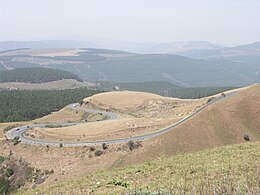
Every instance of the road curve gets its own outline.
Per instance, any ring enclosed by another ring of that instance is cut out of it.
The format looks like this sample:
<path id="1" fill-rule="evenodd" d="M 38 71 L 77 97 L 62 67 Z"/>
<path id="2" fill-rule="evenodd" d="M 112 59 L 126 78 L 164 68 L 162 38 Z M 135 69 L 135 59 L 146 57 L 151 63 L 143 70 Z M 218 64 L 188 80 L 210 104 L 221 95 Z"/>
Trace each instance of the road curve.
<path id="1" fill-rule="evenodd" d="M 6 133 L 8 139 L 14 139 L 15 137 L 19 137 L 19 140 L 23 143 L 24 143 L 32 145 L 39 145 L 60 146 L 61 143 L 64 147 L 75 147 L 80 146 L 95 145 L 105 143 L 109 144 L 118 143 L 124 143 L 130 141 L 130 140 L 135 141 L 148 139 L 156 137 L 168 132 L 174 129 L 181 124 L 185 122 L 199 113 L 204 109 L 210 105 L 238 94 L 238 92 L 232 92 L 225 95 L 226 96 L 219 95 L 216 97 L 211 101 L 203 106 L 193 113 L 179 121 L 170 126 L 163 129 L 149 134 L 131 137 L 111 140 L 89 141 L 53 141 L 37 139 L 31 139 L 24 136 L 24 132 L 33 127 L 44 127 L 49 124 L 35 124 L 27 126 L 23 126 L 17 128 L 14 128 L 10 130 Z M 98 110 L 92 110 L 81 107 L 79 107 L 79 104 L 71 104 L 67 106 L 67 107 L 74 110 L 78 110 L 90 113 L 95 113 L 95 114 L 99 113 L 107 116 L 107 120 L 112 120 L 117 119 L 118 116 L 115 113 L 102 111 Z M 54 124 L 63 125 L 76 125 L 86 123 L 86 122 L 79 122 L 71 123 L 65 122 L 67 123 L 56 123 Z M 90 123 L 97 123 L 98 121 L 94 122 Z"/>

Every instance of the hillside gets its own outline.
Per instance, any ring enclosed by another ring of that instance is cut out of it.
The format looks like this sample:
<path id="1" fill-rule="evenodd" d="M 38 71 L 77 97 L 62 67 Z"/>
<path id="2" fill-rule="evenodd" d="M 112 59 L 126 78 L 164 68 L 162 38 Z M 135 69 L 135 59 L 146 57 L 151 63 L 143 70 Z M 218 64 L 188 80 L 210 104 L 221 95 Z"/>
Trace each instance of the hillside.
<path id="1" fill-rule="evenodd" d="M 111 191 L 122 192 L 132 192 L 136 187 L 145 190 L 142 183 L 150 185 L 149 192 L 153 192 L 162 188 L 166 190 L 180 190 L 177 186 L 173 189 L 160 185 L 164 182 L 153 182 L 161 178 L 172 183 L 180 181 L 191 166 L 196 170 L 193 172 L 195 189 L 201 189 L 201 181 L 205 181 L 205 174 L 209 172 L 210 190 L 216 185 L 210 178 L 214 178 L 224 185 L 228 181 L 221 179 L 233 171 L 232 178 L 243 186 L 247 186 L 239 172 L 243 173 L 243 177 L 248 173 L 251 178 L 257 177 L 254 170 L 259 160 L 258 156 L 260 136 L 260 122 L 259 114 L 260 84 L 239 90 L 239 94 L 209 106 L 197 115 L 171 131 L 158 137 L 140 142 L 140 146 L 130 151 L 128 143 L 116 144 L 109 144 L 108 149 L 103 149 L 101 145 L 74 148 L 37 146 L 29 146 L 22 144 L 14 146 L 12 142 L 4 141 L 0 142 L 2 154 L 7 154 L 12 150 L 14 156 L 23 158 L 34 166 L 44 169 L 48 168 L 54 170 L 54 174 L 48 178 L 43 187 L 38 187 L 31 192 L 48 190 L 52 192 L 67 191 L 75 194 L 82 192 L 75 190 L 81 189 L 83 194 L 89 189 L 105 194 Z M 207 101 L 207 97 L 202 100 L 185 100 L 171 99 L 152 94 L 140 93 L 136 94 L 137 100 L 126 94 L 134 94 L 138 92 L 111 92 L 96 95 L 86 99 L 88 103 L 86 107 L 97 109 L 97 105 L 103 108 L 108 107 L 119 114 L 119 119 L 111 121 L 103 121 L 91 124 L 82 124 L 70 127 L 56 128 L 45 128 L 44 132 L 49 133 L 47 137 L 40 135 L 41 140 L 58 134 L 57 140 L 67 140 L 63 137 L 74 136 L 73 140 L 92 139 L 113 139 L 113 136 L 129 137 L 139 133 L 143 134 L 151 131 L 146 127 L 158 128 L 158 122 L 171 118 L 178 117 L 170 122 L 172 124 L 180 119 L 179 113 L 188 113 Z M 77 120 L 81 119 L 81 112 L 74 116 L 72 112 L 63 111 L 44 118 L 41 120 L 52 120 L 69 118 Z M 243 138 L 245 134 L 249 135 L 250 144 L 233 146 L 222 152 L 222 149 L 214 149 L 213 154 L 209 151 L 192 154 L 179 154 L 212 149 L 216 147 L 246 142 Z M 118 187 L 117 180 L 130 183 L 131 189 L 126 189 L 122 187 Z M 15 123 L 0 124 L 2 131 L 10 125 Z M 187 180 L 187 190 L 190 190 L 192 180 Z M 102 156 L 95 156 L 96 151 L 102 151 Z M 145 128 L 140 132 L 135 130 L 135 128 Z M 152 161 L 159 159 L 154 167 Z M 215 171 L 224 175 L 215 175 Z M 83 179 L 75 180 L 71 180 L 79 177 Z M 119 98 L 117 93 L 123 93 Z M 33 122 L 21 123 L 27 125 Z M 148 162 L 142 165 L 134 164 Z M 247 171 L 242 170 L 252 170 L 252 174 Z M 113 169 L 117 167 L 124 167 L 119 169 Z M 238 167 L 233 169 L 227 167 Z M 137 181 L 135 184 L 130 181 Z M 124 168 L 130 165 L 134 166 Z M 145 170 L 144 174 L 141 169 Z"/>
<path id="2" fill-rule="evenodd" d="M 231 58 L 241 57 L 245 56 L 250 57 L 260 56 L 260 42 L 256 42 L 248 44 L 247 44 L 235 46 L 236 47 L 223 47 L 208 49 L 197 49 L 184 51 L 180 51 L 173 53 L 175 54 L 188 57 L 200 59 L 212 59 Z"/>
<path id="3" fill-rule="evenodd" d="M 65 79 L 74 79 L 78 81 L 82 81 L 78 76 L 72 73 L 65 71 L 52 69 L 46 68 L 18 68 L 16 69 L 4 71 L 0 71 L 0 83 L 11 82 L 19 82 L 38 83 L 43 83 L 47 82 L 60 80 Z"/>
<path id="4" fill-rule="evenodd" d="M 205 60 L 193 59 L 181 56 L 168 54 L 138 54 L 122 51 L 99 49 L 55 49 L 35 49 L 5 52 L 0 54 L 0 62 L 5 65 L 5 69 L 32 67 L 43 67 L 64 70 L 72 72 L 80 77 L 84 80 L 101 81 L 110 81 L 116 83 L 143 82 L 152 81 L 165 81 L 181 87 L 208 87 L 231 86 L 242 86 L 249 85 L 260 82 L 258 74 L 259 68 L 259 59 L 244 59 L 243 61 L 235 60 L 229 58 L 209 60 Z"/>
<path id="5" fill-rule="evenodd" d="M 28 136 L 38 138 L 52 140 L 64 140 L 69 141 L 76 140 L 86 141 L 114 139 L 125 138 L 139 135 L 148 134 L 169 126 L 169 125 L 174 123 L 193 112 L 207 102 L 208 98 L 197 100 L 184 100 L 173 98 L 164 97 L 159 95 L 149 93 L 128 91 L 116 91 L 112 92 L 100 93 L 84 99 L 84 103 L 81 108 L 101 110 L 108 110 L 111 112 L 116 113 L 117 117 L 113 120 L 101 121 L 97 123 L 84 123 L 72 126 L 61 128 L 51 128 L 40 127 L 34 128 L 28 131 Z"/>
<path id="6" fill-rule="evenodd" d="M 140 92 L 135 92 L 123 91 L 115 92 L 117 91 L 113 92 L 109 92 L 105 93 L 97 94 L 91 97 L 84 99 L 85 102 L 95 102 L 100 103 L 103 105 L 107 105 L 116 108 L 120 109 L 127 108 L 138 107 L 142 105 L 145 101 L 155 99 L 164 99 L 163 97 L 155 94 Z"/>
<path id="7" fill-rule="evenodd" d="M 114 90 L 114 86 L 118 86 L 120 91 L 124 90 L 145 92 L 158 94 L 164 96 L 173 97 L 177 97 L 183 99 L 195 99 L 209 96 L 217 94 L 226 91 L 236 88 L 237 87 L 204 87 L 198 88 L 194 87 L 184 88 L 173 84 L 169 82 L 157 81 L 148 81 L 146 82 L 142 82 L 122 83 L 100 82 L 96 83 L 97 90 L 98 89 L 104 91 L 110 91 Z"/>
<path id="8" fill-rule="evenodd" d="M 132 162 L 140 161 L 141 162 L 153 159 L 158 157 L 158 155 L 169 156 L 182 152 L 193 152 L 225 145 L 240 143 L 244 142 L 243 136 L 247 133 L 252 141 L 260 141 L 260 98 L 260 84 L 254 85 L 247 89 L 242 90 L 239 94 L 226 100 L 224 100 L 209 107 L 202 111 L 200 114 L 181 125 L 174 130 L 167 133 L 159 137 L 148 140 L 142 149 L 142 152 L 137 153 L 134 155 L 129 155 L 128 157 L 121 161 L 121 164 L 128 164 Z"/>
<path id="9" fill-rule="evenodd" d="M 61 194 L 65 193 L 72 194 L 115 194 L 141 194 L 139 195 L 152 194 L 203 194 L 257 194 L 260 190 L 258 186 L 260 157 L 260 142 L 252 144 L 242 144 L 205 151 L 192 154 L 180 154 L 170 158 L 163 158 L 143 164 L 105 171 L 99 171 L 93 174 L 90 174 L 80 178 L 75 178 L 70 181 L 37 188 L 33 190 L 25 190 L 17 194 Z"/>

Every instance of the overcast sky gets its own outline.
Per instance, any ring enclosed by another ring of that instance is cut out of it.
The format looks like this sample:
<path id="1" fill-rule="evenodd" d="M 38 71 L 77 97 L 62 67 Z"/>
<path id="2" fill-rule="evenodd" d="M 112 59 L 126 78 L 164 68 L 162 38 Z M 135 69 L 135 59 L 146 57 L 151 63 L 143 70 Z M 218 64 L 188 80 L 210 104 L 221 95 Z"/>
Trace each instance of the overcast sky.
<path id="1" fill-rule="evenodd" d="M 246 43 L 260 41 L 260 0 L 0 0 L 0 41 L 13 40 L 35 40 L 58 39 L 67 39 L 88 40 L 92 37 L 137 42 L 166 42 L 196 40 L 204 40 L 226 45 L 233 45 Z"/>

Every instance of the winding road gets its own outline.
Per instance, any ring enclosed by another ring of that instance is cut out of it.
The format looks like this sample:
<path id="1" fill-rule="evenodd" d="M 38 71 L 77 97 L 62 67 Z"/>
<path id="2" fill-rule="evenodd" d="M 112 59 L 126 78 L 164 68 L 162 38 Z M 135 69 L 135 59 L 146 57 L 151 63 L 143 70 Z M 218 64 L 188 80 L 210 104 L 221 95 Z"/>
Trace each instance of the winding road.
<path id="1" fill-rule="evenodd" d="M 59 146 L 61 144 L 66 147 L 74 147 L 81 146 L 94 145 L 106 143 L 109 144 L 118 143 L 122 143 L 130 141 L 130 140 L 135 141 L 148 139 L 156 137 L 168 132 L 174 129 L 181 124 L 182 124 L 199 113 L 207 107 L 215 103 L 233 96 L 240 92 L 234 91 L 236 92 L 231 92 L 225 95 L 226 96 L 219 95 L 211 101 L 200 108 L 198 110 L 179 121 L 170 126 L 159 131 L 154 132 L 149 134 L 131 137 L 111 140 L 89 141 L 54 141 L 39 139 L 33 139 L 25 137 L 24 134 L 28 129 L 36 127 L 44 127 L 50 124 L 36 124 L 14 128 L 10 130 L 6 133 L 8 139 L 12 140 L 16 137 L 19 137 L 20 142 L 32 145 L 42 145 Z M 90 113 L 106 115 L 108 117 L 104 120 L 114 120 L 118 118 L 117 114 L 111 112 L 107 112 L 98 110 L 92 110 L 81 107 L 77 104 L 71 104 L 66 107 L 74 110 L 78 110 Z M 90 122 L 79 122 L 71 123 L 65 122 L 67 123 L 55 123 L 55 125 L 60 125 L 64 126 L 71 125 L 76 125 L 86 123 L 90 123 Z M 100 121 L 91 122 L 92 123 L 96 123 Z"/>

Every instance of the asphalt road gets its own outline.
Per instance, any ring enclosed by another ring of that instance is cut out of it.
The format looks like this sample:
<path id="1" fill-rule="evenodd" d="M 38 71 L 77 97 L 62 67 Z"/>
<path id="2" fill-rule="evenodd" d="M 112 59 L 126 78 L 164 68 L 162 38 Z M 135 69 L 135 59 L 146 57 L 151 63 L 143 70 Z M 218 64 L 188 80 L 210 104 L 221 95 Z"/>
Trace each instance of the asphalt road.
<path id="1" fill-rule="evenodd" d="M 153 138 L 161 135 L 170 131 L 174 129 L 181 124 L 185 122 L 199 113 L 204 109 L 210 105 L 214 104 L 215 103 L 226 99 L 239 93 L 237 92 L 233 92 L 226 94 L 224 98 L 221 94 L 208 103 L 203 106 L 195 112 L 170 126 L 159 131 L 144 135 L 137 136 L 125 138 L 111 140 L 91 141 L 55 141 L 36 139 L 31 139 L 24 136 L 24 132 L 29 129 L 35 127 L 44 127 L 49 124 L 36 124 L 25 126 L 18 127 L 19 130 L 16 128 L 9 130 L 6 134 L 8 139 L 14 139 L 15 137 L 19 137 L 19 140 L 23 143 L 34 145 L 41 145 L 60 146 L 61 142 L 63 146 L 68 147 L 73 147 L 90 145 L 94 145 L 106 143 L 108 144 L 117 143 L 122 143 L 127 142 L 131 140 L 133 141 L 142 140 Z M 100 113 L 107 116 L 107 120 L 113 120 L 117 119 L 117 115 L 115 113 L 96 110 L 91 110 L 81 107 L 77 104 L 71 104 L 67 106 L 67 107 L 74 110 L 78 110 L 83 111 L 89 113 Z M 62 126 L 71 125 L 76 125 L 86 123 L 91 123 L 89 122 L 79 122 L 71 123 L 65 122 L 67 123 L 55 123 L 55 125 L 64 125 Z M 100 121 L 95 121 L 97 122 L 90 122 L 92 123 L 96 123 Z"/>

